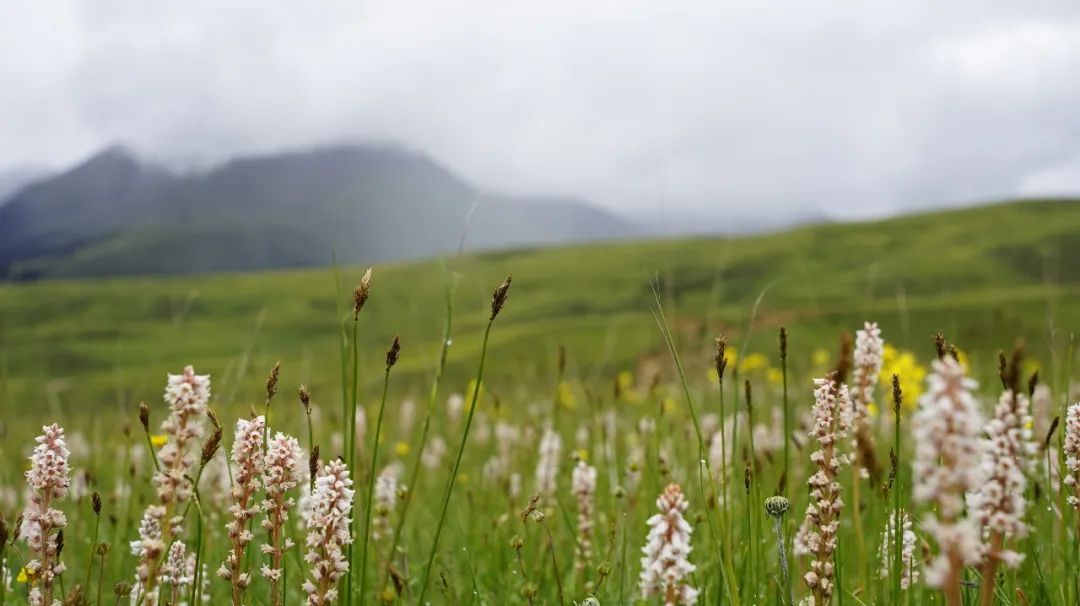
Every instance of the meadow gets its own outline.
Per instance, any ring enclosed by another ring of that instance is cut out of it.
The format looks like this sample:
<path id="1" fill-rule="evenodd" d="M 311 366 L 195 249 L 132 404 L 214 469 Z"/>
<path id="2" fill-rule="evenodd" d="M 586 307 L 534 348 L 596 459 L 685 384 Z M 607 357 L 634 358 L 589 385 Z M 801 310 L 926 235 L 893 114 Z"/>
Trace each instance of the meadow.
<path id="1" fill-rule="evenodd" d="M 302 603 L 310 594 L 309 533 L 343 523 L 326 510 L 309 526 L 311 502 L 327 498 L 332 474 L 349 473 L 355 491 L 343 549 L 350 571 L 315 592 L 338 589 L 341 603 L 526 604 L 663 604 L 662 595 L 642 596 L 642 546 L 667 546 L 665 569 L 682 580 L 659 593 L 703 604 L 787 604 L 815 596 L 818 604 L 1073 604 L 1080 600 L 1077 512 L 1066 499 L 1076 490 L 1064 482 L 1067 405 L 1074 402 L 1072 340 L 1080 278 L 1071 261 L 1080 250 L 1080 207 L 1060 201 L 1033 201 L 858 224 L 812 226 L 774 235 L 512 251 L 377 267 L 358 313 L 353 309 L 363 268 L 302 269 L 269 273 L 0 285 L 0 516 L 8 530 L 0 604 L 22 604 L 46 583 L 31 564 L 33 544 L 11 540 L 27 501 L 27 459 L 44 424 L 63 425 L 72 485 L 52 504 L 67 516 L 54 597 L 69 603 L 147 603 L 147 583 L 136 583 L 140 563 L 160 603 Z M 990 420 L 1003 405 L 1008 444 L 1021 443 L 1017 474 L 998 474 L 1022 520 L 1006 530 L 999 517 L 976 526 L 980 547 L 965 544 L 961 566 L 933 561 L 951 545 L 934 519 L 969 528 L 990 498 L 956 508 L 943 486 L 962 498 L 997 475 L 937 478 L 937 493 L 926 489 L 931 468 L 998 469 Z M 240 473 L 268 446 L 289 444 L 278 431 L 295 437 L 301 463 L 281 500 Z M 968 460 L 924 449 L 965 422 L 937 426 L 943 400 L 963 403 L 946 412 L 980 417 Z M 145 551 L 146 517 L 160 503 L 179 524 L 158 524 L 165 543 L 152 558 Z M 811 501 L 807 484 L 818 472 L 815 521 L 831 539 L 798 532 Z M 264 531 L 262 520 L 294 499 L 289 518 Z M 187 550 L 169 574 L 162 573 L 175 537 Z M 217 574 L 228 553 L 237 554 L 225 576 L 251 575 L 246 588 Z M 890 523 L 910 518 L 910 532 L 883 534 Z M 876 347 L 864 322 L 876 322 L 884 342 Z M 312 485 L 309 461 L 319 446 L 315 475 L 326 490 Z M 220 424 L 220 445 L 204 452 Z M 501 304 L 497 288 L 514 275 Z M 235 547 L 250 527 L 250 543 Z"/>

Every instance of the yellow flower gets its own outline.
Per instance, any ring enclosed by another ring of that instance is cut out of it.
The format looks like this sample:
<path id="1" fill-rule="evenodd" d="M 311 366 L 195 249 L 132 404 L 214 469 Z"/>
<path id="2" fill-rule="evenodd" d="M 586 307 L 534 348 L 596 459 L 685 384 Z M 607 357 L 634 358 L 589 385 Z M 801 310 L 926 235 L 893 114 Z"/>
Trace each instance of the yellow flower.
<path id="1" fill-rule="evenodd" d="M 676 412 L 678 409 L 678 403 L 676 399 L 672 397 L 665 397 L 661 403 L 662 409 L 665 414 L 670 414 Z"/>
<path id="2" fill-rule="evenodd" d="M 461 473 L 458 477 L 458 481 L 462 484 L 467 484 L 469 481 L 469 475 L 466 473 Z"/>
<path id="3" fill-rule="evenodd" d="M 167 436 L 164 434 L 154 434 L 156 435 L 151 435 L 150 439 L 152 446 L 156 448 L 160 448 L 167 443 Z"/>
<path id="4" fill-rule="evenodd" d="M 575 459 L 587 462 L 588 460 L 588 453 L 587 449 L 582 448 L 575 451 L 574 455 Z"/>
<path id="5" fill-rule="evenodd" d="M 814 351 L 811 358 L 812 364 L 816 367 L 823 367 L 828 365 L 831 359 L 830 351 L 820 348 Z M 890 346 L 886 345 L 886 349 Z"/>
<path id="6" fill-rule="evenodd" d="M 746 356 L 739 368 L 743 372 L 749 373 L 761 370 L 767 368 L 769 360 L 765 355 L 757 352 L 754 352 Z"/>
<path id="7" fill-rule="evenodd" d="M 410 451 L 410 446 L 407 442 L 403 441 L 397 441 L 394 446 L 395 454 L 400 457 L 404 457 L 408 455 Z"/>
<path id="8" fill-rule="evenodd" d="M 912 352 L 907 350 L 898 350 L 894 346 L 886 344 L 883 349 L 883 363 L 880 378 L 881 383 L 891 390 L 892 375 L 898 375 L 903 396 L 903 406 L 910 410 L 915 410 L 918 405 L 918 399 L 923 392 L 924 381 L 927 371 L 926 367 L 919 363 Z"/>
<path id="9" fill-rule="evenodd" d="M 635 388 L 635 380 L 633 374 L 629 371 L 622 371 L 617 374 L 616 380 L 621 400 L 628 403 L 634 403 L 639 401 L 639 397 Z"/>
<path id="10" fill-rule="evenodd" d="M 16 578 L 16 582 L 21 583 L 27 583 L 29 579 L 28 578 L 28 574 L 26 568 L 22 567 L 19 572 Z"/>
<path id="11" fill-rule="evenodd" d="M 576 408 L 577 402 L 575 392 L 570 383 L 564 381 L 559 383 L 557 390 L 557 401 L 560 407 L 570 410 Z"/>
<path id="12" fill-rule="evenodd" d="M 871 417 L 877 417 L 879 413 L 879 408 L 876 403 L 871 402 L 867 405 L 867 409 L 868 413 Z"/>
<path id="13" fill-rule="evenodd" d="M 471 407 L 473 393 L 476 388 L 476 380 L 474 379 L 469 381 L 466 392 L 464 411 L 468 412 Z M 483 383 L 481 383 L 478 390 L 476 400 L 477 405 L 482 405 L 485 394 L 485 389 Z"/>
<path id="14" fill-rule="evenodd" d="M 766 370 L 766 378 L 767 382 L 773 385 L 781 385 L 783 382 L 783 374 L 782 370 L 774 367 L 771 367 Z"/>

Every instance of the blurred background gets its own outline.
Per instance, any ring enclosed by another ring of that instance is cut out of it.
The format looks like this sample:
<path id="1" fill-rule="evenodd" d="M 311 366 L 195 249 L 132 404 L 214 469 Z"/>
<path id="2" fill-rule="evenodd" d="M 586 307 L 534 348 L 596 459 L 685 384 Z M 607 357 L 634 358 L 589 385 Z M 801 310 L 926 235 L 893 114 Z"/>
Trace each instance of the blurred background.
<path id="1" fill-rule="evenodd" d="M 1068 303 L 1079 281 L 1080 213 L 1071 199 L 1080 189 L 1080 7 L 1072 2 L 546 2 L 325 1 L 310 6 L 237 0 L 165 3 L 49 1 L 0 6 L 0 406 L 96 409 L 156 397 L 165 373 L 190 363 L 227 381 L 222 398 L 256 397 L 265 370 L 282 358 L 288 380 L 336 393 L 341 320 L 348 316 L 349 293 L 366 265 L 375 265 L 376 280 L 362 338 L 374 381 L 389 336 L 403 334 L 403 374 L 421 384 L 434 369 L 449 285 L 457 307 L 450 371 L 470 367 L 489 292 L 509 271 L 518 280 L 495 351 L 511 363 L 496 366 L 493 389 L 549 380 L 559 346 L 566 346 L 572 375 L 585 386 L 631 370 L 641 382 L 662 342 L 649 313 L 653 283 L 677 327 L 678 339 L 706 365 L 712 336 L 724 332 L 747 348 L 772 352 L 776 326 L 790 324 L 794 349 L 876 318 L 890 340 L 926 356 L 930 331 L 943 330 L 989 365 L 997 349 L 1022 336 L 1045 365 L 1056 363 L 1078 313 Z"/>

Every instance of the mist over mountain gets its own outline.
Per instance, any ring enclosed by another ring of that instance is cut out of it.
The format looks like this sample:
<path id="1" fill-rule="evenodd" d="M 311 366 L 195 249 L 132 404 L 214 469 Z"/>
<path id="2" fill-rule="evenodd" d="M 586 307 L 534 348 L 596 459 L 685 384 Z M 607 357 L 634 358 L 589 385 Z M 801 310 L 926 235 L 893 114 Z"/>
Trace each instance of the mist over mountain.
<path id="1" fill-rule="evenodd" d="M 339 145 L 303 151 L 239 158 L 199 173 L 181 174 L 144 161 L 123 147 L 110 147 L 68 171 L 28 184 L 0 205 L 0 276 L 9 279 L 144 274 L 175 274 L 266 269 L 344 263 L 383 262 L 452 253 L 462 245 L 469 250 L 557 244 L 638 236 L 642 231 L 630 222 L 574 198 L 506 196 L 492 193 L 461 179 L 425 155 L 388 145 Z"/>

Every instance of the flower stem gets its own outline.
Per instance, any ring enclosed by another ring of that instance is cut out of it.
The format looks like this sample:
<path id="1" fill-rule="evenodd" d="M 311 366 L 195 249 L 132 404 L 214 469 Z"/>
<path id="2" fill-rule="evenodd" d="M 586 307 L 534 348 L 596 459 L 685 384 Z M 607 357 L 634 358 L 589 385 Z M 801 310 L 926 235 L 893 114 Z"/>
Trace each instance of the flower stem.
<path id="1" fill-rule="evenodd" d="M 366 566 L 371 522 L 373 506 L 373 495 L 379 446 L 379 442 L 384 415 L 391 367 L 388 365 L 385 373 L 381 400 L 374 434 L 368 480 L 367 498 L 365 502 L 365 522 L 361 552 L 360 573 L 360 604 L 366 603 Z"/>

